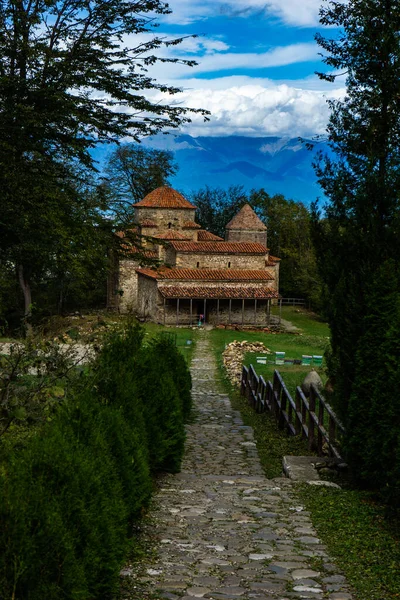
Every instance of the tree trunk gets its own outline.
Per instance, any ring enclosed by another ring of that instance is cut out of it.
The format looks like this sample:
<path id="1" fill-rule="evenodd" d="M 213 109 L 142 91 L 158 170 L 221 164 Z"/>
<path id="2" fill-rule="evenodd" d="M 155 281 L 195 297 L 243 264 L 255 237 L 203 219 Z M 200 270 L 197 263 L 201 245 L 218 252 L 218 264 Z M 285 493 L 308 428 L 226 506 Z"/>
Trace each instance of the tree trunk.
<path id="1" fill-rule="evenodd" d="M 19 281 L 24 297 L 24 316 L 23 320 L 26 331 L 27 336 L 31 335 L 32 331 L 32 326 L 30 320 L 32 313 L 32 300 L 31 289 L 29 281 L 25 278 L 23 265 L 18 265 L 18 275 Z"/>

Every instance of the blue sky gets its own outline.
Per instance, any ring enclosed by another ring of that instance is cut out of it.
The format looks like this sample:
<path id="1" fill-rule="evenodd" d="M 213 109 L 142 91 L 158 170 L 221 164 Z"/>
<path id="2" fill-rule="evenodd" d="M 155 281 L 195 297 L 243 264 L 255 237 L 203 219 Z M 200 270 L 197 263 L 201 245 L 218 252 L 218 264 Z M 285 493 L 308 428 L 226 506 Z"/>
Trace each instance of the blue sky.
<path id="1" fill-rule="evenodd" d="M 181 95 L 168 98 L 157 93 L 153 94 L 154 99 L 211 110 L 210 123 L 204 124 L 202 119 L 196 118 L 185 127 L 185 132 L 195 136 L 202 135 L 218 136 L 227 135 L 295 137 L 300 135 L 307 137 L 324 132 L 328 117 L 327 98 L 343 96 L 344 81 L 331 84 L 320 81 L 314 72 L 323 68 L 314 39 L 315 32 L 321 31 L 318 20 L 318 13 L 322 0 L 174 0 L 170 0 L 171 15 L 162 18 L 156 35 L 167 38 L 197 34 L 198 39 L 187 38 L 181 45 L 163 50 L 162 55 L 174 58 L 195 59 L 199 65 L 191 68 L 178 64 L 157 64 L 149 72 L 158 81 L 176 85 L 184 90 Z M 335 35 L 335 30 L 326 30 L 324 34 Z"/>

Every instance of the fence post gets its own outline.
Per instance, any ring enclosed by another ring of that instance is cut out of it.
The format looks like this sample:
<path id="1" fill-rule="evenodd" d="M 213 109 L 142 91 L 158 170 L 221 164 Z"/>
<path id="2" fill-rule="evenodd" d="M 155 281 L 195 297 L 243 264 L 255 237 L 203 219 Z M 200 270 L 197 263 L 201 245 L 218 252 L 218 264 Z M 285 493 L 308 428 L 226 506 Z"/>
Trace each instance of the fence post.
<path id="1" fill-rule="evenodd" d="M 309 442 L 308 446 L 311 451 L 315 448 L 315 423 L 314 418 L 315 414 L 316 400 L 313 385 L 310 386 L 309 409 L 309 415 L 308 432 Z"/>

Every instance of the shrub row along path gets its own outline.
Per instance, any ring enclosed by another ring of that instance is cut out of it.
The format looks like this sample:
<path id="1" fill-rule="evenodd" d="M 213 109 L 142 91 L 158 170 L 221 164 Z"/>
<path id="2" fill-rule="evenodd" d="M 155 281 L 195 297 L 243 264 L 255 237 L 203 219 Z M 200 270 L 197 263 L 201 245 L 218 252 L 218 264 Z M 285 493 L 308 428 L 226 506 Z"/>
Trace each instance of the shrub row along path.
<path id="1" fill-rule="evenodd" d="M 166 476 L 155 499 L 144 535 L 154 547 L 154 554 L 123 570 L 125 598 L 184 599 L 203 598 L 227 600 L 239 599 L 276 600 L 308 598 L 338 600 L 352 599 L 344 578 L 332 562 L 312 526 L 308 512 L 300 504 L 291 481 L 285 478 L 269 480 L 264 476 L 258 457 L 252 428 L 244 426 L 240 414 L 232 409 L 228 396 L 216 392 L 216 366 L 206 333 L 201 331 L 192 363 L 193 391 L 195 419 L 187 428 L 186 450 L 180 474 Z"/>

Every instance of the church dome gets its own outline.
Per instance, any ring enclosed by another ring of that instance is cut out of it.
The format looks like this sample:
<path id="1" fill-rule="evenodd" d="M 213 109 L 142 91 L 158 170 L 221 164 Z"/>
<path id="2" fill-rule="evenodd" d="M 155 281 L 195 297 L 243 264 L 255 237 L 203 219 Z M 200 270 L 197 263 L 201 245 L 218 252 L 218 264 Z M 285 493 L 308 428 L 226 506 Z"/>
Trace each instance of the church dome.
<path id="1" fill-rule="evenodd" d="M 156 189 L 146 195 L 144 199 L 134 204 L 134 208 L 138 207 L 157 208 L 195 209 L 196 207 L 183 197 L 184 196 L 172 188 L 167 186 L 163 186 Z"/>

